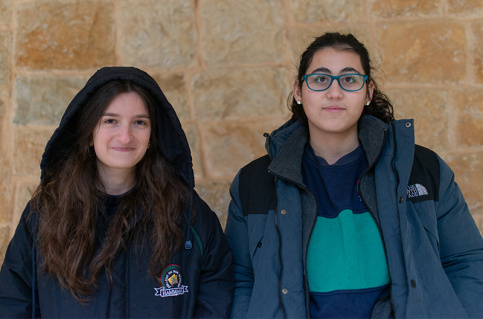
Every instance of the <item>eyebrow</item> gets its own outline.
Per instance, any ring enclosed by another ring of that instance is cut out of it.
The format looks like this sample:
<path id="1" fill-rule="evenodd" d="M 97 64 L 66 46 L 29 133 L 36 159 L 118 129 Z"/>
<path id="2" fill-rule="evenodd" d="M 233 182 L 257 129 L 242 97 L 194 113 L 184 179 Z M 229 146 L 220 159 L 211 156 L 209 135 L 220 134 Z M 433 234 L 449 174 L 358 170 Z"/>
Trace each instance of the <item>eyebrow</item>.
<path id="1" fill-rule="evenodd" d="M 320 68 L 318 68 L 312 71 L 311 73 L 323 73 L 332 74 L 332 73 L 328 68 L 322 67 Z M 360 73 L 359 71 L 351 67 L 346 67 L 339 72 L 342 73 L 346 73 L 351 72 L 356 73 Z"/>
<path id="2" fill-rule="evenodd" d="M 120 115 L 116 113 L 105 113 L 101 116 L 114 117 L 119 117 Z M 138 114 L 133 117 L 135 118 L 145 118 L 149 119 L 149 115 L 147 114 Z"/>

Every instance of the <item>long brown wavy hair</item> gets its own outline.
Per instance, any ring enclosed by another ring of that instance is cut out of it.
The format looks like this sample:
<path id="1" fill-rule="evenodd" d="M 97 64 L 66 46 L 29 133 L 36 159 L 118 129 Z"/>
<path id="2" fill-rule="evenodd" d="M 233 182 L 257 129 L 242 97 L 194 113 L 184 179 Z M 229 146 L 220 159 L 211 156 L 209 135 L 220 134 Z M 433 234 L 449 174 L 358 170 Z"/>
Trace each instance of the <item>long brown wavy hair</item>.
<path id="1" fill-rule="evenodd" d="M 99 276 L 103 273 L 112 283 L 112 267 L 119 254 L 133 243 L 138 253 L 149 245 L 151 249 L 151 274 L 158 278 L 162 269 L 168 262 L 182 241 L 183 234 L 183 211 L 189 204 L 189 189 L 162 154 L 157 142 L 158 136 L 156 121 L 158 108 L 153 97 L 146 89 L 129 81 L 114 80 L 97 89 L 79 109 L 75 115 L 73 127 L 69 134 L 74 134 L 75 143 L 67 150 L 59 150 L 65 153 L 64 160 L 59 163 L 50 163 L 31 201 L 32 212 L 38 212 L 38 245 L 41 255 L 41 266 L 45 272 L 57 278 L 63 287 L 67 288 L 79 302 L 87 302 L 97 288 Z M 136 166 L 136 184 L 128 193 L 122 196 L 117 211 L 107 224 L 105 230 L 99 231 L 100 213 L 104 208 L 106 196 L 98 175 L 95 152 L 89 144 L 92 139 L 92 133 L 104 111 L 112 100 L 120 93 L 135 91 L 144 99 L 152 125 L 150 147 L 144 157 Z"/>

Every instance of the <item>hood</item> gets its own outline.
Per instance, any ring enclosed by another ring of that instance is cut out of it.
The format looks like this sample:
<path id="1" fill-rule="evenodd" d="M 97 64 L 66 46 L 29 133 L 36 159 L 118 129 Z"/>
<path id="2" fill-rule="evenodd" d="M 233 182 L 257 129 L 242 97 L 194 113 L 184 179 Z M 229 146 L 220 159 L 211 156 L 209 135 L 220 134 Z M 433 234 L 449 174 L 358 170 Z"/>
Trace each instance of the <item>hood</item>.
<path id="1" fill-rule="evenodd" d="M 46 170 L 51 164 L 63 159 L 64 154 L 68 154 L 73 146 L 75 137 L 71 135 L 70 129 L 76 118 L 76 113 L 82 106 L 88 97 L 102 85 L 113 80 L 129 80 L 151 92 L 157 102 L 159 110 L 156 121 L 159 147 L 165 157 L 185 181 L 190 188 L 195 188 L 191 154 L 187 139 L 179 120 L 173 108 L 154 79 L 144 71 L 133 67 L 106 67 L 100 69 L 89 79 L 84 87 L 74 98 L 68 106 L 62 118 L 58 128 L 54 132 L 46 146 L 40 165 L 42 180 Z"/>

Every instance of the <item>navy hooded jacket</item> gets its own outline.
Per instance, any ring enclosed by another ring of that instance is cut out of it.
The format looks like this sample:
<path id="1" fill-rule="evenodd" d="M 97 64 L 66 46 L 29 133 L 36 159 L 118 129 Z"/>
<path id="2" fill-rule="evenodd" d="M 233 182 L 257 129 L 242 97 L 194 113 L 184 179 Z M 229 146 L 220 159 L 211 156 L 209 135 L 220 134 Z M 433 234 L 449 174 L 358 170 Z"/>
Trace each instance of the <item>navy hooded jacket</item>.
<path id="1" fill-rule="evenodd" d="M 50 164 L 58 162 L 74 143 L 68 131 L 76 117 L 76 112 L 84 103 L 90 94 L 107 82 L 118 79 L 129 80 L 146 89 L 154 96 L 160 109 L 157 120 L 159 149 L 192 191 L 192 205 L 185 210 L 186 221 L 190 219 L 192 209 L 197 213 L 192 225 L 184 224 L 185 236 L 182 247 L 173 255 L 170 265 L 165 268 L 161 278 L 162 286 L 149 272 L 151 255 L 148 248 L 135 252 L 133 244 L 121 252 L 112 267 L 113 284 L 109 284 L 105 276 L 101 275 L 98 281 L 98 288 L 90 301 L 83 305 L 78 302 L 69 291 L 61 287 L 57 279 L 45 274 L 39 265 L 39 253 L 34 242 L 36 226 L 35 218 L 27 218 L 30 212 L 28 204 L 22 215 L 14 236 L 9 245 L 0 274 L 0 318 L 36 317 L 55 318 L 101 317 L 106 318 L 133 318 L 156 317 L 160 318 L 227 317 L 230 312 L 234 287 L 232 265 L 232 254 L 224 236 L 219 221 L 213 211 L 199 197 L 194 190 L 194 178 L 191 155 L 187 139 L 174 110 L 153 78 L 141 70 L 130 67 L 110 67 L 98 70 L 88 81 L 67 108 L 59 126 L 55 131 L 47 145 L 41 162 L 42 178 Z M 169 281 L 173 274 L 178 281 Z"/>

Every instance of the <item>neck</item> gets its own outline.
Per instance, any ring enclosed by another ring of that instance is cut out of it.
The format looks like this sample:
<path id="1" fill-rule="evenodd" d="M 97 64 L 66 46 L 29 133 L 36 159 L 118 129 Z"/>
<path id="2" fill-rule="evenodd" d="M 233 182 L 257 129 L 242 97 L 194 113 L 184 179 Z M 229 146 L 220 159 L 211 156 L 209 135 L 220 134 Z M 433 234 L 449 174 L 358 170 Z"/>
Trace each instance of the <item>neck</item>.
<path id="1" fill-rule="evenodd" d="M 99 167 L 99 176 L 102 184 L 106 193 L 110 195 L 120 195 L 125 193 L 132 189 L 135 183 L 135 177 L 134 172 L 126 173 L 124 169 L 120 172 L 113 169 L 105 170 Z"/>
<path id="2" fill-rule="evenodd" d="M 322 157 L 329 165 L 336 163 L 340 158 L 348 154 L 353 151 L 359 146 L 359 142 L 358 138 L 357 134 L 351 134 L 347 136 L 342 134 L 324 134 L 324 136 L 313 136 L 311 133 L 310 140 L 310 144 L 312 147 L 316 156 Z"/>

